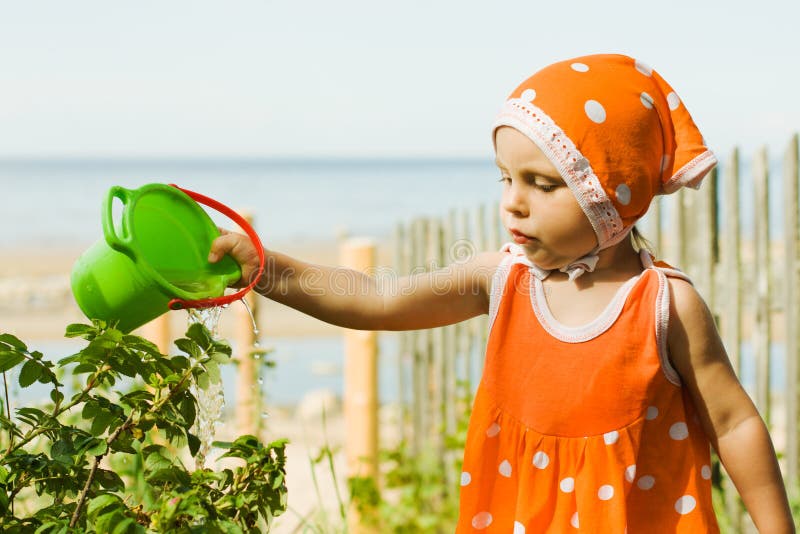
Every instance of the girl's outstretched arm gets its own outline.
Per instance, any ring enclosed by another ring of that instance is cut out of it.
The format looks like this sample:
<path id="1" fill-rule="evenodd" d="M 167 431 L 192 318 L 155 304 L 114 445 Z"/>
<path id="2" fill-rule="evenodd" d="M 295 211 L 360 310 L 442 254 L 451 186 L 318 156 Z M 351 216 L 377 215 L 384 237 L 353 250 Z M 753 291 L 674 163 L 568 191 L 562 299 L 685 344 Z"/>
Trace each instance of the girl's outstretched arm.
<path id="1" fill-rule="evenodd" d="M 670 359 L 692 397 L 707 435 L 740 494 L 760 533 L 795 533 L 794 526 L 784 485 L 768 430 L 752 401 L 741 385 L 731 365 L 711 315 L 704 301 L 690 284 L 682 280 L 669 279 L 671 290 L 668 342 Z"/>
<path id="2" fill-rule="evenodd" d="M 488 312 L 488 307 L 491 278 L 501 258 L 500 252 L 480 253 L 471 258 L 432 272 L 422 272 L 401 277 L 388 270 L 367 274 L 350 269 L 310 264 L 277 252 L 266 250 L 266 269 L 256 286 L 257 291 L 264 296 L 331 324 L 348 328 L 366 330 L 405 330 L 429 328 L 455 323 Z M 224 231 L 212 244 L 209 261 L 216 261 L 225 254 L 230 254 L 242 267 L 242 278 L 236 286 L 248 285 L 258 266 L 258 257 L 252 244 L 246 236 Z"/>

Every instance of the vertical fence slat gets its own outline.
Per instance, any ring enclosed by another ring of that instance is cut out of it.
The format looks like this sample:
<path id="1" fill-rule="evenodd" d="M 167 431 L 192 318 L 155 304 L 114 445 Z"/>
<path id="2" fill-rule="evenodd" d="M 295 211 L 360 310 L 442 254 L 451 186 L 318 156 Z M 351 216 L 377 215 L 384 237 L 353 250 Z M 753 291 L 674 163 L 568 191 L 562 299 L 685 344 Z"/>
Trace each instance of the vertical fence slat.
<path id="1" fill-rule="evenodd" d="M 800 465 L 800 438 L 798 422 L 800 415 L 798 411 L 799 400 L 800 368 L 798 362 L 800 342 L 800 328 L 798 328 L 798 308 L 800 308 L 800 290 L 798 278 L 798 190 L 798 135 L 794 134 L 786 151 L 783 164 L 784 228 L 784 252 L 785 256 L 784 273 L 785 284 L 784 299 L 785 348 L 787 381 L 786 394 L 786 481 L 791 493 L 797 492 Z"/>
<path id="2" fill-rule="evenodd" d="M 739 155 L 738 148 L 734 148 L 723 171 L 724 193 L 723 203 L 726 216 L 726 223 L 722 231 L 722 262 L 724 266 L 724 273 L 723 277 L 725 289 L 724 312 L 721 317 L 721 327 L 724 343 L 737 375 L 741 377 L 742 308 L 742 280 L 740 217 L 740 196 L 739 192 L 740 182 Z M 731 519 L 734 531 L 739 532 L 741 527 L 741 506 L 732 481 L 726 475 L 721 482 L 725 493 L 725 505 L 728 515 Z"/>
<path id="3" fill-rule="evenodd" d="M 769 212 L 768 174 L 768 161 L 766 147 L 757 151 L 753 167 L 755 212 L 754 223 L 754 239 L 755 257 L 753 262 L 755 270 L 756 308 L 754 339 L 753 347 L 756 359 L 756 403 L 766 422 L 770 424 L 770 397 L 769 393 L 770 373 L 770 273 L 769 221 L 767 215 Z"/>
<path id="4" fill-rule="evenodd" d="M 410 331 L 397 332 L 398 345 L 396 366 L 398 395 L 399 430 L 398 437 L 401 442 L 406 441 L 406 428 L 408 404 L 406 398 L 406 362 L 409 349 Z M 410 241 L 407 237 L 407 230 L 405 225 L 401 223 L 396 225 L 395 232 L 394 269 L 394 277 L 397 279 L 409 273 L 406 267 L 408 259 L 407 245 Z M 393 282 L 391 287 L 397 289 L 397 284 Z"/>
<path id="5" fill-rule="evenodd" d="M 739 170 L 739 154 L 738 149 L 734 148 L 724 171 L 725 193 L 724 203 L 726 216 L 726 223 L 723 230 L 723 262 L 725 266 L 725 272 L 724 276 L 726 291 L 725 313 L 722 318 L 723 338 L 732 363 L 737 375 L 741 376 L 741 349 L 742 335 L 741 331 L 742 285 L 739 192 L 740 175 Z"/>
<path id="6" fill-rule="evenodd" d="M 443 350 L 444 332 L 442 328 L 435 328 L 430 330 L 432 348 L 429 371 L 429 390 L 431 411 L 430 416 L 430 431 L 431 441 L 438 454 L 438 459 L 443 459 L 444 439 L 443 433 L 444 425 L 444 387 L 443 364 L 444 354 Z M 429 251 L 430 265 L 429 270 L 433 271 L 441 267 L 444 258 L 442 232 L 442 222 L 437 218 L 432 218 L 430 222 L 429 235 Z"/>
<path id="7" fill-rule="evenodd" d="M 429 354 L 426 331 L 415 331 L 412 380 L 414 394 L 413 427 L 413 450 L 417 453 L 423 449 L 427 426 L 426 361 Z M 427 231 L 425 219 L 416 219 L 413 226 L 414 231 L 413 264 L 415 271 L 421 269 L 426 264 L 424 255 Z"/>
<path id="8" fill-rule="evenodd" d="M 457 355 L 457 331 L 458 325 L 454 324 L 444 328 L 444 339 L 443 378 L 444 382 L 443 393 L 444 427 L 444 435 L 449 438 L 455 436 L 457 423 L 457 396 L 455 364 Z M 448 265 L 456 260 L 454 251 L 450 249 L 458 239 L 456 235 L 456 212 L 452 209 L 443 223 L 443 238 L 447 251 L 445 255 L 445 260 Z M 456 481 L 456 472 L 452 467 L 456 452 L 452 450 L 446 450 L 444 458 L 445 466 L 446 496 L 457 490 Z"/>

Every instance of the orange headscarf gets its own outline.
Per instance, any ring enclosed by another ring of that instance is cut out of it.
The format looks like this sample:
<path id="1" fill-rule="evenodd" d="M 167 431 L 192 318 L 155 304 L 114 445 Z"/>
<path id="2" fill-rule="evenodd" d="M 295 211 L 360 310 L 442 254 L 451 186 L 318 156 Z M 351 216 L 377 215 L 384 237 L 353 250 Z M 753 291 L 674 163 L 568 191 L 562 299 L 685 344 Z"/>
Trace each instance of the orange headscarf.
<path id="1" fill-rule="evenodd" d="M 540 148 L 559 171 L 590 221 L 597 235 L 598 245 L 593 251 L 563 269 L 574 279 L 585 271 L 593 270 L 598 251 L 620 242 L 627 236 L 635 221 L 644 215 L 655 195 L 672 193 L 684 185 L 697 189 L 702 179 L 717 163 L 681 99 L 657 72 L 642 62 L 623 55 L 604 54 L 585 56 L 552 64 L 534 74 L 515 89 L 504 104 L 493 126 L 493 136 L 499 126 L 511 126 L 527 136 Z"/>

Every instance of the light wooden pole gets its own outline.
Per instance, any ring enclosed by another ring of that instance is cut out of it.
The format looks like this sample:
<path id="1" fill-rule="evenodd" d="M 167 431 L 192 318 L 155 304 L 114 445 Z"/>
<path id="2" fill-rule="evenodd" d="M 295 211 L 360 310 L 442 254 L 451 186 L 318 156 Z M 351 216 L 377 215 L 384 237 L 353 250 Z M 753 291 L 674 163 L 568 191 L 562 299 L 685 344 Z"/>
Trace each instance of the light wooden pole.
<path id="1" fill-rule="evenodd" d="M 259 428 L 258 424 L 260 411 L 260 390 L 256 380 L 258 372 L 257 363 L 253 356 L 253 351 L 257 338 L 257 333 L 254 329 L 253 320 L 258 326 L 258 301 L 256 293 L 252 290 L 243 299 L 249 307 L 253 315 L 252 319 L 242 303 L 236 302 L 232 304 L 234 315 L 234 336 L 236 351 L 235 358 L 237 362 L 235 419 L 238 435 L 257 435 Z M 240 214 L 249 224 L 253 225 L 253 214 L 245 210 L 240 210 Z"/>
<path id="2" fill-rule="evenodd" d="M 369 477 L 377 482 L 378 472 L 378 432 L 377 349 L 377 336 L 373 331 L 344 330 L 345 361 L 344 384 L 345 452 L 349 477 Z M 374 267 L 376 246 L 370 239 L 349 238 L 340 245 L 340 265 L 357 271 L 364 272 Z M 351 506 L 348 515 L 348 528 L 350 533 L 363 533 L 371 531 L 360 525 L 360 519 L 354 506 Z M 342 271 L 340 283 L 334 283 L 336 291 L 357 291 L 357 285 L 352 282 L 352 278 Z"/>
<path id="3" fill-rule="evenodd" d="M 154 319 L 142 327 L 142 337 L 149 340 L 154 343 L 162 354 L 168 354 L 172 341 L 170 325 L 170 313 L 168 312 Z"/>

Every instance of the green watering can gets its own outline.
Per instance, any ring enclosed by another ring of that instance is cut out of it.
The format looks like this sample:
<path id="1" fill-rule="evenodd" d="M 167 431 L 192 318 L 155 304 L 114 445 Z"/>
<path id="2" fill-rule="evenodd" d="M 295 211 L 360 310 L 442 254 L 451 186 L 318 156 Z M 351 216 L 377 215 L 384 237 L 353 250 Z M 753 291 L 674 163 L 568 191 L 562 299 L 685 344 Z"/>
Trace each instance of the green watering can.
<path id="1" fill-rule="evenodd" d="M 247 221 L 231 209 L 212 199 L 174 185 L 155 183 L 133 190 L 112 186 L 104 200 L 101 214 L 104 236 L 79 257 L 72 270 L 71 285 L 74 297 L 87 318 L 118 322 L 117 328 L 126 333 L 173 309 L 205 308 L 227 304 L 244 297 L 256 284 L 264 270 L 264 251 L 258 236 Z M 217 210 L 232 219 L 247 233 L 259 253 L 260 267 L 250 284 L 236 293 L 223 296 L 226 287 L 240 278 L 241 272 L 237 263 L 227 255 L 214 265 L 206 261 L 212 242 L 221 233 L 198 202 Z M 112 205 L 116 197 L 123 203 L 121 221 L 113 222 Z"/>

